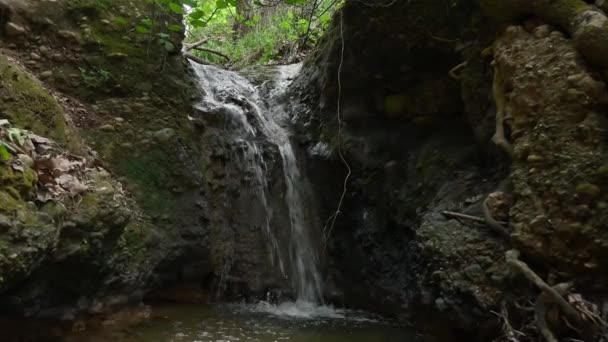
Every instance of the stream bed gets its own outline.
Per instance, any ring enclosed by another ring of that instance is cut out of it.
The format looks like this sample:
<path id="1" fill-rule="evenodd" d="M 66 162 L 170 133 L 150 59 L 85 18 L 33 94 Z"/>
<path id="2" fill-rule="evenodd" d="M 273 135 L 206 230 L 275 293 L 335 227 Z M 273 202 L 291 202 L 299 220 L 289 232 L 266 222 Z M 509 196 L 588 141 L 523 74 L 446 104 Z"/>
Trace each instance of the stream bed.
<path id="1" fill-rule="evenodd" d="M 275 306 L 262 303 L 257 305 L 238 305 L 170 306 L 156 307 L 152 310 L 148 319 L 132 325 L 98 332 L 84 332 L 67 337 L 64 342 L 227 342 L 241 341 L 278 342 L 284 341 L 299 342 L 405 342 L 423 341 L 409 328 L 359 311 L 341 310 L 325 307 L 316 307 L 291 303 Z"/>

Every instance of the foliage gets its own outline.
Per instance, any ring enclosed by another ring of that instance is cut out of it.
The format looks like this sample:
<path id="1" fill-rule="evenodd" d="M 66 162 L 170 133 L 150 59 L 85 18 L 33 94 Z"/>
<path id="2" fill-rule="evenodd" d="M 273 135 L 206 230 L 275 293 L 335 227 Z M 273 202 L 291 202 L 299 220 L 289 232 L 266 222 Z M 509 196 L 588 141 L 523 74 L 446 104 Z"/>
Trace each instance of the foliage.
<path id="1" fill-rule="evenodd" d="M 232 63 L 241 66 L 257 63 L 265 63 L 306 49 L 312 46 L 327 26 L 334 11 L 342 4 L 344 0 L 145 0 L 160 9 L 164 14 L 162 20 L 157 17 L 144 17 L 133 23 L 122 17 L 115 18 L 115 23 L 142 35 L 164 47 L 168 53 L 175 51 L 174 33 L 181 33 L 185 27 L 188 41 L 193 42 L 203 39 L 207 40 L 204 49 L 217 51 L 231 59 Z M 222 63 L 226 61 L 217 54 L 198 51 L 194 54 L 215 63 Z M 165 21 L 171 17 L 175 17 L 174 21 Z M 95 81 L 95 77 L 84 80 Z"/>
<path id="2" fill-rule="evenodd" d="M 271 61 L 289 57 L 313 46 L 328 24 L 334 11 L 341 5 L 342 1 L 326 0 L 284 0 L 273 6 L 265 5 L 258 1 L 254 1 L 254 6 L 248 18 L 238 13 L 238 8 L 227 2 L 219 6 L 212 1 L 199 1 L 199 6 L 189 13 L 188 21 L 189 27 L 187 40 L 191 42 L 207 40 L 205 47 L 219 52 L 230 57 L 234 66 L 241 67 L 258 63 L 266 63 Z M 198 53 L 200 57 L 215 63 L 225 62 L 215 54 L 203 51 Z"/>
<path id="3" fill-rule="evenodd" d="M 96 88 L 100 87 L 104 85 L 112 79 L 112 76 L 110 72 L 104 69 L 98 68 L 85 69 L 84 67 L 79 68 L 81 73 L 81 77 L 86 85 L 92 88 Z"/>
<path id="4" fill-rule="evenodd" d="M 4 143 L 0 141 L 0 162 L 4 162 L 8 161 L 12 159 L 12 155 L 11 154 L 8 150 Z"/>

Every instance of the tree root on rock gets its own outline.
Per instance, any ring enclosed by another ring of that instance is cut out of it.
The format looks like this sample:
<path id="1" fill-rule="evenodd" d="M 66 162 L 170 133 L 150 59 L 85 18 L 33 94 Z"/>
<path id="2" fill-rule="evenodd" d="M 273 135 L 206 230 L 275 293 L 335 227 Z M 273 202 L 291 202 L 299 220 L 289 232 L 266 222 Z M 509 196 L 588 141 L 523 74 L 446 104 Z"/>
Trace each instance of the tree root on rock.
<path id="1" fill-rule="evenodd" d="M 503 86 L 504 80 L 497 66 L 494 66 L 494 73 L 493 86 L 492 90 L 496 108 L 496 115 L 495 119 L 496 123 L 495 133 L 492 140 L 495 144 L 501 148 L 512 158 L 513 156 L 513 147 L 507 139 L 505 135 L 505 131 L 504 126 L 506 117 L 505 114 L 506 101 Z"/>
<path id="2" fill-rule="evenodd" d="M 543 292 L 537 297 L 534 308 L 536 325 L 540 332 L 547 342 L 559 342 L 553 333 L 548 326 L 546 319 L 546 304 L 550 302 L 550 297 L 547 293 Z M 562 296 L 566 295 L 572 287 L 572 283 L 562 283 L 554 286 L 553 285 L 553 289 Z"/>
<path id="3" fill-rule="evenodd" d="M 568 302 L 558 290 L 550 286 L 539 276 L 524 262 L 519 259 L 519 251 L 515 250 L 510 250 L 505 254 L 507 263 L 516 269 L 532 283 L 547 295 L 549 299 L 557 304 L 566 317 L 576 323 L 581 323 L 582 320 L 580 315 L 576 309 Z M 560 286 L 564 286 L 561 283 Z"/>
<path id="4" fill-rule="evenodd" d="M 575 326 L 580 327 L 585 326 L 585 322 L 580 312 L 566 300 L 565 295 L 569 292 L 572 287 L 572 283 L 561 283 L 551 287 L 524 262 L 519 259 L 519 253 L 516 249 L 507 252 L 505 256 L 507 263 L 517 270 L 528 280 L 543 292 L 537 297 L 534 308 L 536 325 L 542 335 L 547 342 L 559 342 L 548 326 L 546 320 L 546 304 L 551 303 L 556 304 L 569 322 L 573 322 Z"/>
<path id="5" fill-rule="evenodd" d="M 602 11 L 582 0 L 553 0 L 549 1 L 541 0 L 480 0 L 482 10 L 489 16 L 499 22 L 511 22 L 523 17 L 533 15 L 549 23 L 557 26 L 569 34 L 572 38 L 577 49 L 585 58 L 589 62 L 595 66 L 608 69 L 608 58 L 604 57 L 608 54 L 608 19 Z"/>
<path id="6" fill-rule="evenodd" d="M 488 200 L 490 197 L 490 195 L 487 195 L 482 204 L 482 208 L 485 224 L 495 232 L 499 234 L 508 240 L 511 240 L 511 235 L 505 226 L 506 223 L 501 222 L 496 220 L 493 216 L 491 212 L 488 204 Z"/>

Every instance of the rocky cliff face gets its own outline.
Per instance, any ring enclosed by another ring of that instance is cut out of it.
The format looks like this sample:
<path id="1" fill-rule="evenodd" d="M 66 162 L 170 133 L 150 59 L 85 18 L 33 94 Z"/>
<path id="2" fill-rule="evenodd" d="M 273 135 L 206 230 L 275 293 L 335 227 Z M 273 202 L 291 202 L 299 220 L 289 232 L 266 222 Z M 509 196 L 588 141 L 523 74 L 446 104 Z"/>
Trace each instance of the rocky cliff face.
<path id="1" fill-rule="evenodd" d="M 608 180 L 605 131 L 607 110 L 605 13 L 581 1 L 445 1 L 412 0 L 389 3 L 348 1 L 291 87 L 291 118 L 307 172 L 319 200 L 320 222 L 328 222 L 322 232 L 327 294 L 350 305 L 397 314 L 430 311 L 485 339 L 501 329 L 492 311 L 506 310 L 523 327 L 531 318 L 512 298 L 533 298 L 539 294 L 522 275 L 507 264 L 504 252 L 515 248 L 540 277 L 552 285 L 575 280 L 578 292 L 601 306 L 604 298 L 596 292 L 606 287 Z M 244 127 L 230 127 L 233 110 L 251 124 L 257 121 L 255 108 L 240 95 L 219 89 L 216 95 L 222 106 L 201 106 L 193 71 L 178 53 L 183 34 L 141 35 L 130 29 L 145 17 L 179 23 L 142 1 L 32 1 L 0 0 L 1 49 L 0 54 L 0 209 L 0 300 L 3 313 L 19 313 L 35 317 L 72 318 L 81 313 L 101 313 L 139 300 L 152 289 L 171 284 L 191 284 L 198 300 L 209 300 L 201 288 L 211 284 L 233 298 L 288 285 L 274 269 L 266 224 L 279 228 L 288 224 L 282 161 L 275 145 L 234 135 Z M 345 201 L 337 208 L 347 173 L 340 151 L 352 172 L 346 182 Z M 173 297 L 174 293 L 153 292 L 155 298 Z M 264 205 L 258 189 L 269 194 Z M 259 180 L 262 164 L 267 180 Z M 263 77 L 252 71 L 249 78 Z"/>
<path id="2" fill-rule="evenodd" d="M 132 25 L 153 14 L 156 19 L 179 23 L 181 18 L 161 17 L 151 5 L 136 1 L 4 1 L 0 2 L 2 34 L 0 67 L 2 71 L 2 111 L 0 119 L 6 119 L 12 127 L 52 139 L 54 147 L 82 160 L 76 178 L 87 187 L 83 193 L 71 194 L 52 206 L 36 196 L 42 188 L 44 174 L 37 162 L 23 170 L 10 169 L 10 159 L 2 171 L 3 217 L 6 227 L 2 229 L 2 286 L 3 310 L 21 312 L 31 316 L 70 317 L 79 312 L 97 313 L 140 300 L 148 289 L 176 282 L 191 281 L 197 284 L 213 272 L 204 225 L 204 206 L 200 188 L 202 173 L 195 128 L 187 119 L 198 95 L 188 63 L 178 54 L 183 35 L 174 33 L 158 41 L 153 33 L 144 36 L 131 30 Z M 45 158 L 55 158 L 60 152 L 38 154 Z M 51 172 L 55 178 L 61 166 L 51 166 Z M 11 161 L 20 153 L 12 153 Z M 172 50 L 165 49 L 170 42 Z"/>
<path id="3" fill-rule="evenodd" d="M 605 85 L 600 64 L 567 33 L 591 30 L 587 27 L 564 25 L 564 11 L 510 2 L 517 15 L 509 16 L 506 11 L 491 12 L 495 3 L 467 1 L 436 2 L 406 1 L 388 7 L 354 2 L 346 4 L 315 53 L 308 59 L 291 92 L 296 103 L 293 115 L 302 145 L 308 152 L 309 174 L 322 198 L 323 215 L 328 218 L 335 212 L 347 171 L 339 156 L 339 143 L 351 172 L 340 217 L 329 238 L 328 258 L 332 261 L 327 270 L 348 301 L 378 309 L 380 304 L 394 313 L 414 308 L 429 308 L 482 335 L 498 329 L 490 312 L 510 297 L 527 295 L 528 282 L 505 263 L 504 251 L 518 248 L 544 279 L 549 279 L 552 284 L 576 279 L 585 296 L 593 296 L 594 288 L 605 286 L 604 276 L 596 271 L 603 262 L 606 218 L 603 202 L 606 190 L 603 178 L 606 108 Z M 486 207 L 495 220 L 509 222 L 504 228 L 445 216 L 445 210 L 483 218 Z M 589 10 L 589 15 L 604 16 L 600 11 L 581 2 L 573 17 Z M 338 133 L 337 98 L 343 127 Z M 599 34 L 591 45 L 604 46 Z M 496 139 L 496 132 L 503 131 L 505 139 Z M 351 283 L 367 284 L 353 290 Z M 500 21 L 492 13 L 504 13 Z"/>

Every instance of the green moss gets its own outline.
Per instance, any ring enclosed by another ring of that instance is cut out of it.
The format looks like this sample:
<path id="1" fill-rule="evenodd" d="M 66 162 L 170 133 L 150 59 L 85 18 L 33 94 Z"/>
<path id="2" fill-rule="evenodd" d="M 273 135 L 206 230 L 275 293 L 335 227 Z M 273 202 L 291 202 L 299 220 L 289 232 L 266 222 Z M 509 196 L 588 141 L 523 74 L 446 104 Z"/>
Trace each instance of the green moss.
<path id="1" fill-rule="evenodd" d="M 512 1 L 508 0 L 481 0 L 480 5 L 484 13 L 491 18 L 496 21 L 500 23 L 504 23 L 512 21 L 519 17 L 521 14 L 519 10 L 513 5 Z"/>
<path id="2" fill-rule="evenodd" d="M 50 137 L 62 143 L 67 141 L 66 132 L 66 125 L 62 109 L 55 99 L 44 89 L 42 85 L 14 63 L 10 62 L 6 56 L 0 54 L 0 95 L 4 98 L 0 107 L 3 113 L 12 124 L 25 129 L 31 130 L 37 134 Z"/>
<path id="3" fill-rule="evenodd" d="M 480 5 L 485 14 L 494 20 L 501 23 L 511 22 L 517 19 L 523 15 L 535 14 L 553 24 L 567 30 L 571 29 L 571 24 L 574 17 L 589 8 L 588 4 L 581 0 L 535 1 L 499 0 L 481 0 Z"/>
<path id="4" fill-rule="evenodd" d="M 601 193 L 601 190 L 597 185 L 589 183 L 582 183 L 576 186 L 576 194 L 585 199 L 591 200 L 595 199 L 599 197 Z"/>
<path id="5" fill-rule="evenodd" d="M 600 167 L 598 169 L 596 173 L 599 177 L 600 177 L 608 179 L 608 163 L 607 165 L 603 165 Z"/>
<path id="6" fill-rule="evenodd" d="M 13 194 L 10 193 L 8 188 L 3 188 L 4 191 L 0 191 L 0 212 L 11 212 L 19 209 L 24 206 L 24 202 Z"/>
<path id="7" fill-rule="evenodd" d="M 166 151 L 161 147 L 156 147 L 137 156 L 133 156 L 130 158 L 116 158 L 116 167 L 119 173 L 127 177 L 135 186 L 135 193 L 144 209 L 151 213 L 160 214 L 170 211 L 174 205 L 173 196 L 169 189 L 171 189 L 171 185 L 179 181 L 173 173 L 173 167 L 179 165 L 177 161 L 171 159 L 171 151 Z"/>
<path id="8" fill-rule="evenodd" d="M 37 181 L 37 175 L 31 168 L 27 168 L 22 172 L 13 170 L 11 166 L 5 165 L 7 166 L 0 166 L 0 186 L 4 188 L 4 190 L 12 194 L 13 196 L 26 197 L 30 194 Z"/>
<path id="9" fill-rule="evenodd" d="M 581 0 L 563 0 L 559 1 L 551 1 L 548 6 L 540 11 L 540 16 L 552 23 L 564 29 L 570 30 L 573 19 L 579 14 L 588 9 L 589 9 L 589 5 Z"/>
<path id="10" fill-rule="evenodd" d="M 106 10 L 110 4 L 110 0 L 67 0 L 66 3 L 67 8 L 73 15 L 76 14 L 76 15 L 80 14 L 92 16 L 98 15 L 102 10 Z"/>

